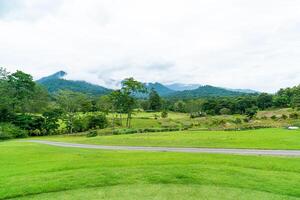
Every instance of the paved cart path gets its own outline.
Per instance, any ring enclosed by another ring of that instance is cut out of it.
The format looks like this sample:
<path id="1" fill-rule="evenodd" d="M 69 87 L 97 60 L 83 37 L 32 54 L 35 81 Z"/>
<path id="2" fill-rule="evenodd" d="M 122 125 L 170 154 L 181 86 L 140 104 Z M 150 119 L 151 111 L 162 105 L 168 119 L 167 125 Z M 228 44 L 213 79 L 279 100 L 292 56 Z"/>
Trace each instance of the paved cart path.
<path id="1" fill-rule="evenodd" d="M 110 146 L 102 145 L 80 144 L 74 143 L 58 142 L 42 140 L 23 140 L 23 141 L 43 144 L 57 146 L 61 147 L 78 148 L 94 149 L 115 150 L 130 150 L 145 151 L 168 152 L 179 152 L 200 153 L 204 153 L 225 154 L 229 154 L 252 155 L 263 155 L 284 156 L 300 156 L 300 150 L 270 150 L 248 149 L 235 149 L 213 148 L 191 148 L 169 147 L 153 147 L 131 146 Z"/>

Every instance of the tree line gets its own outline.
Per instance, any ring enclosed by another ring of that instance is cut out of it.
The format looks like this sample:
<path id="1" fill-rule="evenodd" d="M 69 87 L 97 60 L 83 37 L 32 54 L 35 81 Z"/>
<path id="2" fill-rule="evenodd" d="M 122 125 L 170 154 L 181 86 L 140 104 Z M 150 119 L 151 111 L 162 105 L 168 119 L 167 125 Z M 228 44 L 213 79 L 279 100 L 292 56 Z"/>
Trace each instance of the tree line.
<path id="1" fill-rule="evenodd" d="M 132 115 L 135 109 L 139 109 L 150 112 L 155 111 L 162 111 L 162 117 L 166 117 L 169 111 L 189 113 L 191 117 L 200 117 L 206 115 L 218 115 L 243 114 L 252 117 L 256 114 L 257 110 L 263 110 L 271 108 L 283 108 L 287 107 L 300 108 L 300 86 L 296 86 L 291 88 L 281 89 L 276 94 L 271 94 L 263 93 L 259 94 L 233 97 L 213 97 L 193 99 L 174 100 L 161 98 L 157 92 L 152 88 L 149 92 L 143 84 L 131 78 L 123 79 L 121 88 L 110 93 L 110 94 L 96 97 L 77 92 L 66 90 L 60 91 L 54 94 L 49 94 L 47 90 L 33 80 L 32 76 L 21 71 L 17 71 L 13 73 L 8 72 L 5 68 L 0 68 L 0 138 L 4 139 L 16 137 L 23 137 L 27 135 L 47 135 L 65 133 L 70 133 L 100 128 L 121 126 L 125 120 L 125 126 L 131 128 Z M 147 98 L 137 98 L 142 93 L 147 93 Z M 63 123 L 65 125 L 64 130 L 61 129 Z M 122 119 L 125 113 L 127 118 Z M 106 117 L 110 115 L 110 120 Z"/>

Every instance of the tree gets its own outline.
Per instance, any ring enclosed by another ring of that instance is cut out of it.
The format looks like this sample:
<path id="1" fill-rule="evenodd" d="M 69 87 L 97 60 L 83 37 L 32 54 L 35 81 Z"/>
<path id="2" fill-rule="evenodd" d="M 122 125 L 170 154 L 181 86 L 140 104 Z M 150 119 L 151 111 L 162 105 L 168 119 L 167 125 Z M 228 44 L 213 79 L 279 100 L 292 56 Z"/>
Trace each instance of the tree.
<path id="1" fill-rule="evenodd" d="M 31 97 L 34 91 L 35 87 L 35 83 L 33 80 L 32 76 L 21 71 L 18 71 L 14 73 L 9 75 L 8 76 L 8 81 L 10 92 L 12 96 L 12 108 L 15 112 L 16 109 L 21 112 L 24 112 L 24 105 L 26 105 Z"/>
<path id="2" fill-rule="evenodd" d="M 298 109 L 299 111 L 300 107 L 300 94 L 296 94 L 296 96 L 295 94 L 292 100 L 292 104 L 293 108 Z"/>
<path id="3" fill-rule="evenodd" d="M 257 103 L 258 107 L 259 108 L 263 110 L 272 106 L 273 98 L 273 96 L 269 94 L 265 93 L 261 93 L 258 97 L 257 99 Z"/>
<path id="4" fill-rule="evenodd" d="M 174 110 L 177 112 L 186 112 L 185 106 L 185 102 L 184 102 L 180 100 L 181 101 L 177 101 L 174 105 Z"/>
<path id="5" fill-rule="evenodd" d="M 143 84 L 137 81 L 132 78 L 127 78 L 122 81 L 122 88 L 119 90 L 114 91 L 110 96 L 112 100 L 114 107 L 113 105 L 113 110 L 114 110 L 127 113 L 127 118 L 126 125 L 129 129 L 131 127 L 131 123 L 132 113 L 134 108 L 136 104 L 136 98 L 133 94 L 140 93 L 145 93 L 146 89 Z"/>
<path id="6" fill-rule="evenodd" d="M 257 113 L 258 108 L 254 106 L 250 108 L 247 108 L 245 112 L 245 113 L 247 116 L 248 117 L 250 118 L 248 119 L 252 119 Z"/>
<path id="7" fill-rule="evenodd" d="M 10 91 L 8 85 L 7 78 L 8 80 L 8 74 L 9 74 L 4 68 L 0 68 L 0 107 L 0 122 L 7 121 L 10 119 L 13 114 L 11 105 L 13 100 L 12 97 L 12 95 L 10 95 Z"/>
<path id="8" fill-rule="evenodd" d="M 196 100 L 190 100 L 186 102 L 186 111 L 189 112 L 191 116 L 195 114 L 195 113 L 199 113 L 201 110 L 202 105 L 203 101 L 202 99 L 198 99 Z"/>
<path id="9" fill-rule="evenodd" d="M 9 72 L 6 71 L 8 70 L 4 69 L 6 68 L 0 67 L 0 81 L 3 80 L 7 80 L 8 76 L 9 76 Z"/>
<path id="10" fill-rule="evenodd" d="M 105 95 L 103 96 L 102 96 L 98 99 L 97 100 L 96 104 L 97 110 L 98 110 L 107 114 L 112 110 L 113 104 L 111 99 L 110 96 L 106 95 Z"/>
<path id="11" fill-rule="evenodd" d="M 275 95 L 273 98 L 273 102 L 272 104 L 276 107 L 281 108 L 288 107 L 290 102 L 289 101 L 289 97 L 286 95 Z"/>
<path id="12" fill-rule="evenodd" d="M 161 99 L 158 93 L 152 88 L 150 93 L 149 96 L 149 109 L 153 111 L 159 111 L 161 109 L 162 103 Z"/>
<path id="13" fill-rule="evenodd" d="M 43 128 L 46 130 L 47 134 L 51 134 L 56 132 L 59 127 L 59 120 L 62 114 L 63 113 L 61 109 L 59 109 L 55 108 L 55 109 L 50 110 L 43 113 L 43 115 L 44 119 L 45 119 Z"/>
<path id="14" fill-rule="evenodd" d="M 27 103 L 23 105 L 23 110 L 24 112 L 33 113 L 42 113 L 46 111 L 50 102 L 50 97 L 48 91 L 43 87 L 41 85 L 35 84 L 34 89 L 31 96 L 30 95 L 30 99 L 28 99 Z"/>
<path id="15" fill-rule="evenodd" d="M 68 130 L 69 130 L 69 133 L 73 134 L 73 125 L 74 117 L 76 112 L 85 112 L 86 110 L 86 106 L 90 100 L 86 95 L 81 93 L 65 90 L 64 91 L 60 91 L 56 97 L 57 102 L 60 106 L 60 107 L 64 112 L 64 114 Z"/>

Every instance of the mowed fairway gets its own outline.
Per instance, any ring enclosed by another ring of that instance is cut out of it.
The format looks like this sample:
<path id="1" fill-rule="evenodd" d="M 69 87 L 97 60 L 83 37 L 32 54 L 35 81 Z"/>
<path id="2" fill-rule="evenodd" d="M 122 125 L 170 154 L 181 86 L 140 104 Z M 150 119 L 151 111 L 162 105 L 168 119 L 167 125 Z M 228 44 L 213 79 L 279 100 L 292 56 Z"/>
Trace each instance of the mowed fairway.
<path id="1" fill-rule="evenodd" d="M 154 146 L 177 147 L 200 147 L 223 148 L 239 148 L 262 149 L 300 149 L 300 131 L 294 129 L 293 131 L 281 128 L 271 128 L 269 129 L 264 129 L 241 131 L 187 131 L 173 132 L 151 133 L 142 133 L 122 135 L 102 136 L 88 138 L 84 136 L 65 136 L 37 137 L 33 139 L 69 142 L 88 144 L 115 145 L 140 146 Z"/>
<path id="2" fill-rule="evenodd" d="M 67 148 L 15 141 L 0 142 L 0 199 L 14 198 L 19 199 L 116 199 L 120 200 L 143 199 L 245 199 L 297 199 L 300 195 L 300 158 L 260 156 L 241 156 L 206 154 L 126 151 L 109 151 L 90 149 Z"/>

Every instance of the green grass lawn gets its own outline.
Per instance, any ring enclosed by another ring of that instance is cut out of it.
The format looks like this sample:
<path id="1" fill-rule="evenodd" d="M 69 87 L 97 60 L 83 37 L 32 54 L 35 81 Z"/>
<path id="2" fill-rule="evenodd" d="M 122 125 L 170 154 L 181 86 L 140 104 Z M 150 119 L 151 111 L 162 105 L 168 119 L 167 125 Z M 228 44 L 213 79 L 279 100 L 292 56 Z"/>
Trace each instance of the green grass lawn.
<path id="1" fill-rule="evenodd" d="M 14 198 L 18 199 L 54 199 L 74 200 L 85 199 L 116 199 L 120 200 L 145 199 L 232 199 L 297 199 L 300 195 L 300 158 L 278 157 L 223 155 L 183 153 L 151 152 L 119 151 L 109 151 L 89 149 L 66 148 L 14 141 L 0 142 L 0 199 Z"/>
<path id="2" fill-rule="evenodd" d="M 300 149 L 300 131 L 296 130 L 296 131 L 287 130 L 282 128 L 274 128 L 270 129 L 264 129 L 241 131 L 187 131 L 173 132 L 151 133 L 142 133 L 122 135 L 99 136 L 90 138 L 83 136 L 65 136 L 67 135 L 44 137 L 37 137 L 33 139 L 36 139 L 70 142 L 90 144 L 117 145 L 144 146 L 162 146 L 185 147 L 205 147 L 228 148 L 245 148 L 268 149 Z"/>

